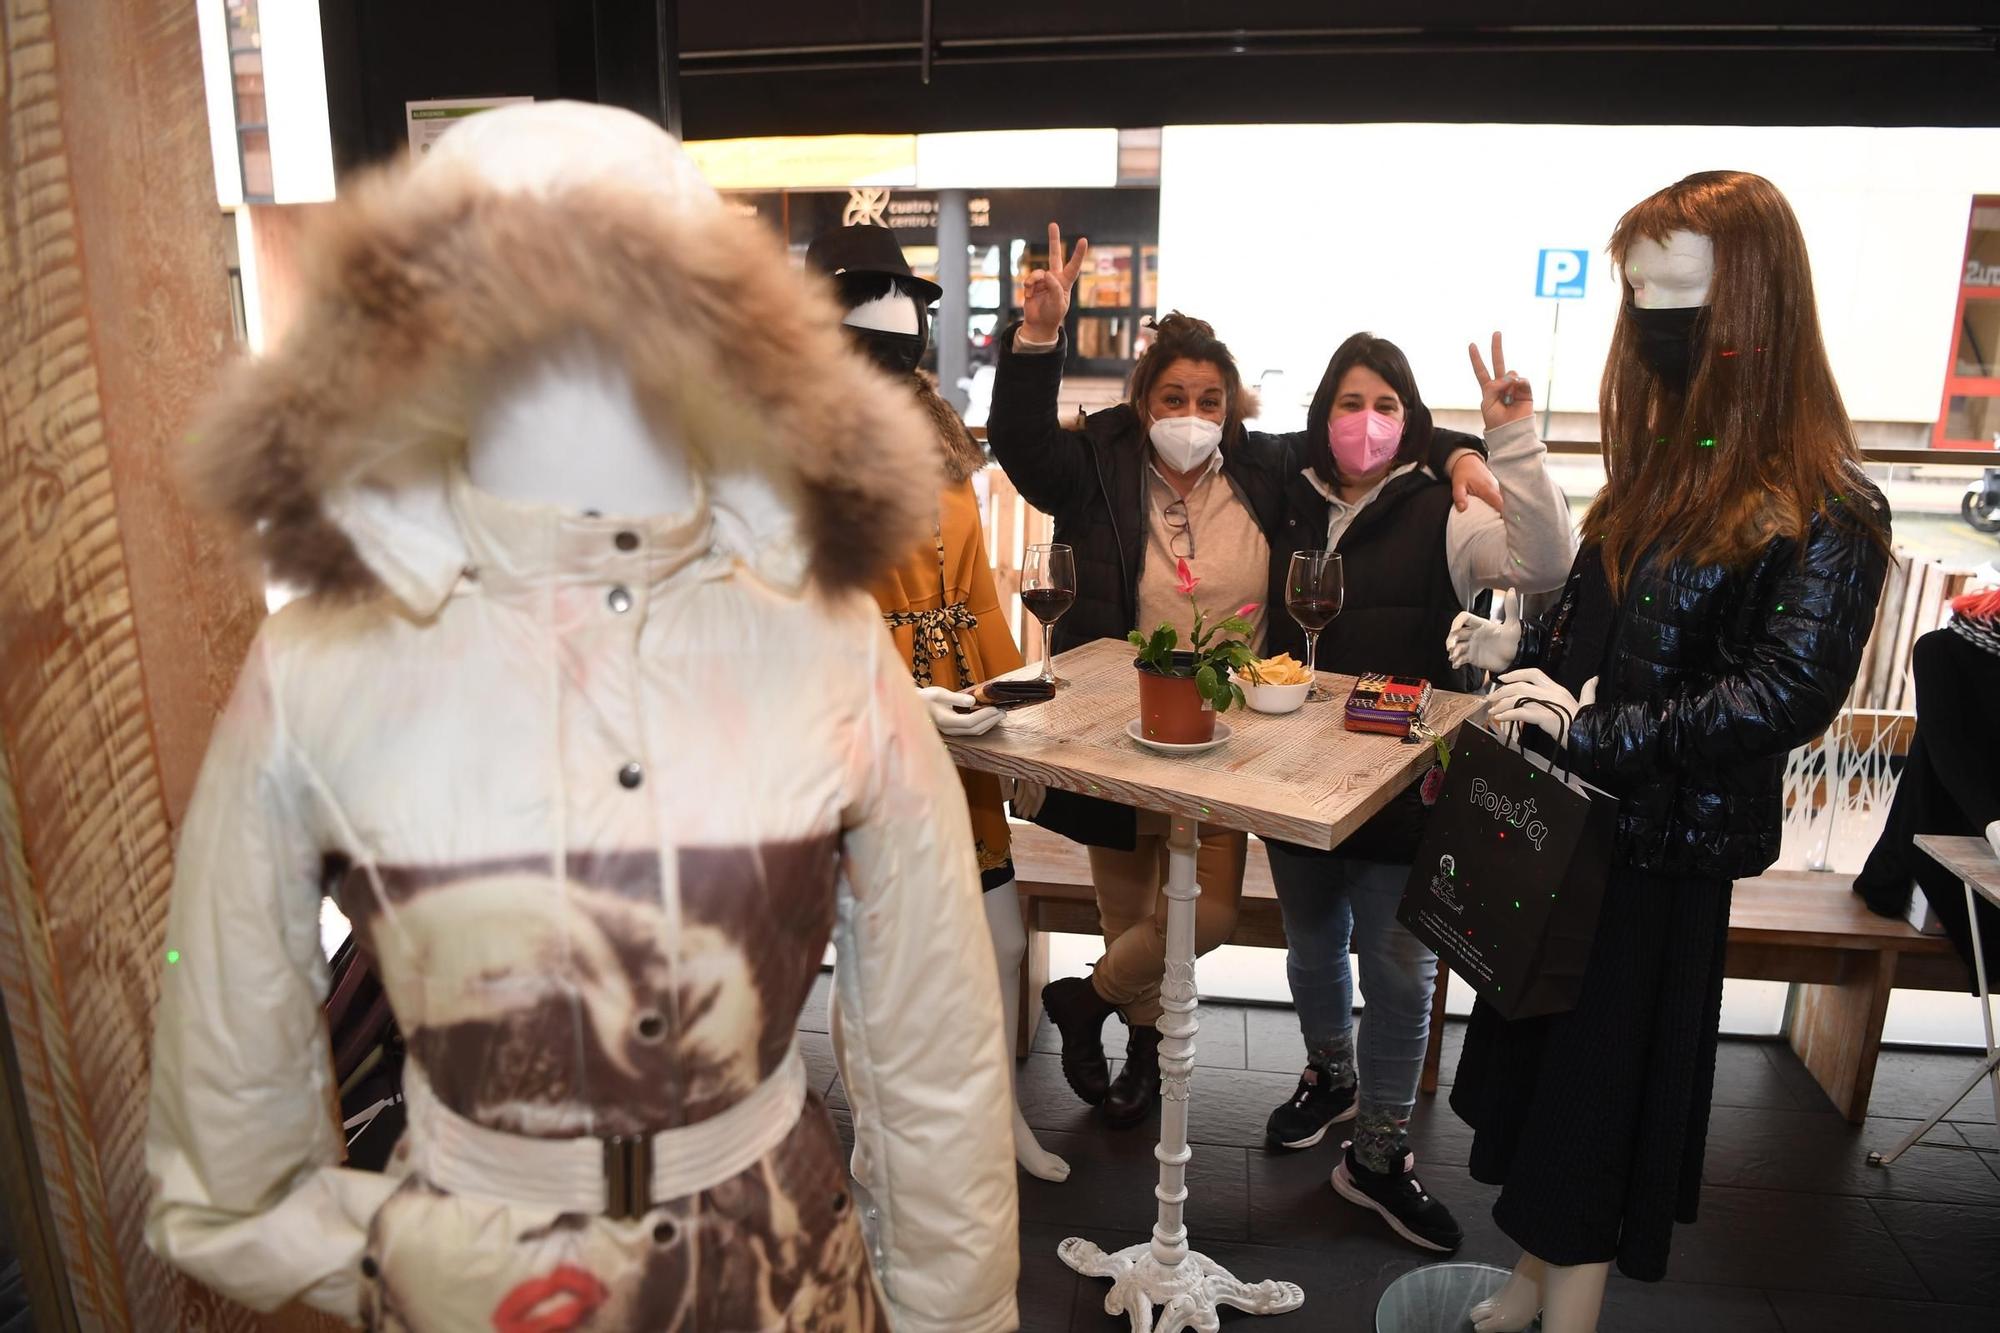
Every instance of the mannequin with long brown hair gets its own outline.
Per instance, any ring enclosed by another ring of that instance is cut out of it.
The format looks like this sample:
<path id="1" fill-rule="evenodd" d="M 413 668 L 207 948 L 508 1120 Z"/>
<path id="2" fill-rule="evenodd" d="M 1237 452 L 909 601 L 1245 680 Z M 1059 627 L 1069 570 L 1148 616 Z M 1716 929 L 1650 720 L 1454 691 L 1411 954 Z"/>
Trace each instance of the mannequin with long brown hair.
<path id="1" fill-rule="evenodd" d="M 1538 728 L 1568 747 L 1579 775 L 1617 798 L 1617 834 L 1592 953 L 1574 1010 L 1510 1023 L 1481 1003 L 1470 1024 L 1451 1105 L 1475 1129 L 1471 1173 L 1502 1188 L 1493 1216 L 1524 1251 L 1506 1287 L 1471 1312 L 1478 1333 L 1526 1329 L 1540 1312 L 1546 1333 L 1588 1333 L 1595 1328 L 1611 1261 L 1640 1281 L 1664 1277 L 1673 1223 L 1694 1221 L 1714 1072 L 1731 882 L 1767 869 L 1778 852 L 1784 758 L 1831 723 L 1854 678 L 1886 569 L 1889 511 L 1867 478 L 1820 337 L 1804 237 L 1785 199 L 1768 180 L 1743 172 L 1702 172 L 1654 194 L 1621 218 L 1608 247 L 1628 286 L 1600 391 L 1607 482 L 1584 519 L 1582 549 L 1556 608 L 1526 628 L 1460 617 L 1447 642 L 1454 661 L 1504 673 L 1491 703 L 1494 722 Z"/>

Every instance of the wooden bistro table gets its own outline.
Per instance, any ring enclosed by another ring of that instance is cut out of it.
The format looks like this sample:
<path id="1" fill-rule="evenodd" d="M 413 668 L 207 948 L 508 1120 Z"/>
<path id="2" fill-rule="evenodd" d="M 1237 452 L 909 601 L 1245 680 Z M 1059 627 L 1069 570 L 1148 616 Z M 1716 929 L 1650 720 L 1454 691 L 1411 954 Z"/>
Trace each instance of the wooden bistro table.
<path id="1" fill-rule="evenodd" d="M 1432 762 L 1431 745 L 1345 730 L 1340 706 L 1354 678 L 1320 673 L 1336 702 L 1272 717 L 1233 708 L 1221 719 L 1234 733 L 1227 742 L 1200 754 L 1167 756 L 1140 745 L 1126 731 L 1137 716 L 1137 686 L 1129 644 L 1104 639 L 1061 654 L 1054 665 L 1066 683 L 1049 702 L 1011 713 L 1000 726 L 977 738 L 945 737 L 956 764 L 1169 815 L 1168 919 L 1161 1023 L 1162 1116 L 1156 1222 L 1151 1241 L 1110 1254 L 1085 1238 L 1069 1237 L 1057 1249 L 1064 1263 L 1085 1275 L 1112 1279 L 1106 1312 L 1127 1314 L 1136 1333 L 1216 1329 L 1218 1305 L 1265 1315 L 1297 1309 L 1305 1298 L 1300 1286 L 1283 1281 L 1244 1282 L 1190 1247 L 1186 1230 L 1189 1086 L 1198 1024 L 1194 965 L 1197 834 L 1203 823 L 1324 849 L 1334 849 Z M 1485 705 L 1473 697 L 1436 690 L 1423 720 L 1447 738 Z"/>
<path id="2" fill-rule="evenodd" d="M 1889 1166 L 1955 1108 L 1984 1078 L 1990 1085 L 1997 1122 L 2000 1122 L 2000 1047 L 1996 1045 L 1989 986 L 1980 931 L 1978 903 L 1980 897 L 2000 907 L 2000 859 L 1984 836 L 1917 835 L 1913 841 L 1918 849 L 1961 878 L 1965 892 L 1980 1009 L 1984 1026 L 1986 1058 L 1961 1086 L 1947 1104 L 1886 1153 L 1872 1152 L 1867 1160 L 1874 1166 Z"/>

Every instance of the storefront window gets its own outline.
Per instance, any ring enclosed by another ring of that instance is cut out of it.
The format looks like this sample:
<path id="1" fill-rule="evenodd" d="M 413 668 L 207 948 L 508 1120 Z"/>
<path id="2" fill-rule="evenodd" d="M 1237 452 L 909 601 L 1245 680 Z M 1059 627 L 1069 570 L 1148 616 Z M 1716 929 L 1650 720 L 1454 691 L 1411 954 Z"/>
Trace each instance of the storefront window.
<path id="1" fill-rule="evenodd" d="M 1086 316 L 1077 319 L 1075 355 L 1088 360 L 1111 360 L 1124 361 L 1132 359 L 1132 320 L 1128 315 L 1106 316 Z"/>
<path id="2" fill-rule="evenodd" d="M 1108 245 L 1091 249 L 1085 271 L 1079 276 L 1076 305 L 1084 309 L 1127 309 L 1132 305 L 1133 249 L 1130 245 Z"/>
<path id="3" fill-rule="evenodd" d="M 1953 373 L 1962 377 L 2000 377 L 2000 298 L 1967 298 L 1962 313 Z"/>
<path id="4" fill-rule="evenodd" d="M 2000 396 L 1953 395 L 1948 402 L 1945 425 L 1946 436 L 1953 440 L 1989 443 L 1996 448 L 2000 448 Z"/>
<path id="5" fill-rule="evenodd" d="M 1953 345 L 1943 391 L 1943 408 L 1933 430 L 1933 447 L 2000 448 L 2000 199 L 1985 197 L 1973 201 L 1956 313 Z"/>

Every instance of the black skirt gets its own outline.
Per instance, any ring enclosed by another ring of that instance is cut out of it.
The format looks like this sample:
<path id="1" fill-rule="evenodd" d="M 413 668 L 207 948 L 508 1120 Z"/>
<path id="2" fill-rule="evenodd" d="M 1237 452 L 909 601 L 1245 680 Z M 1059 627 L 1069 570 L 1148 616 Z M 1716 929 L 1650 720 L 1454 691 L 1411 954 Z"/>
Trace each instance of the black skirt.
<path id="1" fill-rule="evenodd" d="M 1470 1164 L 1473 1178 L 1503 1188 L 1492 1214 L 1500 1227 L 1528 1253 L 1558 1266 L 1614 1261 L 1628 1277 L 1654 1282 L 1665 1276 L 1673 1223 L 1695 1221 L 1714 1076 L 1731 888 L 1730 881 L 1672 877 L 1614 867 L 1604 896 L 1595 944 L 1576 1007 L 1565 1014 L 1508 1022 L 1482 1002 L 1473 1011 L 1449 1104 L 1475 1132 Z"/>

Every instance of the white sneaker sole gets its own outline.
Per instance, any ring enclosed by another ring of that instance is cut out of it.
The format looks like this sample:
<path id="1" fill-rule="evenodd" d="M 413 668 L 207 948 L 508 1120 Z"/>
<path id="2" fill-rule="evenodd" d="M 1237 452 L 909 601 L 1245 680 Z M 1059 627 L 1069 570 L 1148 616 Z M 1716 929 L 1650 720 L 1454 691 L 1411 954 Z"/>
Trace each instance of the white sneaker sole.
<path id="1" fill-rule="evenodd" d="M 1410 1243 L 1424 1249 L 1441 1253 L 1453 1253 L 1452 1249 L 1422 1237 L 1409 1230 L 1398 1218 L 1363 1191 L 1355 1184 L 1343 1161 L 1335 1168 L 1331 1178 L 1332 1186 L 1341 1197 L 1352 1203 L 1375 1212 L 1400 1236 Z"/>
<path id="2" fill-rule="evenodd" d="M 1295 1141 L 1280 1142 L 1277 1146 L 1287 1150 L 1301 1150 L 1315 1146 L 1321 1142 L 1329 1131 L 1336 1125 L 1354 1120 L 1358 1112 L 1358 1104 L 1349 1107 L 1308 1137 Z"/>

